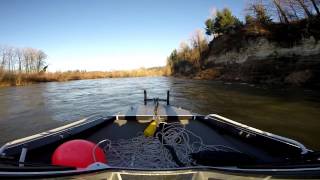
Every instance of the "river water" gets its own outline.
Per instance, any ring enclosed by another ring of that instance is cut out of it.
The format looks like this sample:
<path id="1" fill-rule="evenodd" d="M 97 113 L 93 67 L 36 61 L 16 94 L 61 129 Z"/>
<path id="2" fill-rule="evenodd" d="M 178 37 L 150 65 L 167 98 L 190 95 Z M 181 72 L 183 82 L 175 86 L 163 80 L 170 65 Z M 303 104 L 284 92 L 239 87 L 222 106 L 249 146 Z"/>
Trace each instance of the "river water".
<path id="1" fill-rule="evenodd" d="M 311 149 L 320 150 L 320 92 L 303 89 L 276 89 L 257 87 L 247 84 L 235 84 L 213 81 L 191 80 L 163 77 L 145 77 L 141 78 L 127 78 L 105 79 L 44 83 L 21 87 L 14 87 L 0 88 L 0 145 L 8 141 L 37 133 L 63 125 L 93 114 L 113 114 L 126 110 L 132 105 L 143 103 L 143 89 L 147 90 L 150 97 L 166 97 L 166 90 L 171 90 L 171 104 L 180 107 L 202 114 L 216 113 L 245 124 L 264 130 L 301 141 Z"/>

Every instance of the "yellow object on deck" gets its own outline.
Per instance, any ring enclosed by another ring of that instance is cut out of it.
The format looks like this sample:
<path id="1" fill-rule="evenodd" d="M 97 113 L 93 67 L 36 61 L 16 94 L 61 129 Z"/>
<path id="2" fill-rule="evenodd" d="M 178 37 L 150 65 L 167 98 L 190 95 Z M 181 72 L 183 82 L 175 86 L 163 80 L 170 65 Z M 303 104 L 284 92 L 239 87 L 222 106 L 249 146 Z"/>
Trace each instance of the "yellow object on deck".
<path id="1" fill-rule="evenodd" d="M 153 120 L 144 131 L 144 135 L 147 137 L 151 137 L 154 136 L 155 131 L 156 133 L 157 126 L 157 122 L 154 120 Z"/>

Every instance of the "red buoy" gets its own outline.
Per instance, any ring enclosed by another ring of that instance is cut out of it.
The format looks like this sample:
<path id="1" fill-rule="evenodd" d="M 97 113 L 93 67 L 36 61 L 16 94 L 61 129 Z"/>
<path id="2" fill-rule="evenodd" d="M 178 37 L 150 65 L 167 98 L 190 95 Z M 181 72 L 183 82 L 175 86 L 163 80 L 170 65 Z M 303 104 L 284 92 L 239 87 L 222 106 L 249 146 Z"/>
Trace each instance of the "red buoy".
<path id="1" fill-rule="evenodd" d="M 67 142 L 66 142 L 61 145 L 57 148 L 53 154 L 52 159 L 52 164 L 55 165 L 74 167 L 81 168 L 85 168 L 91 164 L 95 162 L 107 163 L 106 157 L 103 151 L 99 146 L 95 150 L 95 156 L 96 162 L 94 159 L 93 155 L 93 151 L 96 145 L 96 144 L 93 143 L 89 141 L 83 140 L 72 140 Z"/>

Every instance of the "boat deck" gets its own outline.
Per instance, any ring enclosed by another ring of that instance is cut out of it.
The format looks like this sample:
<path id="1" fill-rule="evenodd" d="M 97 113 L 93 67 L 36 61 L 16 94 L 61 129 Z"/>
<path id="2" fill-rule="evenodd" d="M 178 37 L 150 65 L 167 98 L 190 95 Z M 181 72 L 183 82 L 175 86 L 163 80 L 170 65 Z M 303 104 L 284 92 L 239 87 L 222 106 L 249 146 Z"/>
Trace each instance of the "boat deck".
<path id="1" fill-rule="evenodd" d="M 206 164 L 198 163 L 198 159 L 194 157 L 194 151 L 188 151 L 187 157 L 192 156 L 191 163 L 181 166 L 174 158 L 175 152 L 172 152 L 165 142 L 153 149 L 160 149 L 162 154 L 165 150 L 161 149 L 166 147 L 169 154 L 178 166 L 166 168 L 160 167 L 157 160 L 154 168 L 134 167 L 131 165 L 136 156 L 129 156 L 130 166 L 112 166 L 110 158 L 108 170 L 117 170 L 124 172 L 123 170 L 142 172 L 162 172 L 162 170 L 175 172 L 179 170 L 206 170 L 211 169 L 227 171 L 231 173 L 239 172 L 240 173 L 266 174 L 270 175 L 277 174 L 281 175 L 296 174 L 305 177 L 304 175 L 314 175 L 307 172 L 306 169 L 315 173 L 315 175 L 319 175 L 319 169 L 318 160 L 302 159 L 305 158 L 313 158 L 313 154 L 300 143 L 296 141 L 269 133 L 241 124 L 218 115 L 213 114 L 205 117 L 200 115 L 194 114 L 186 110 L 168 105 L 158 105 L 157 116 L 162 122 L 179 124 L 179 127 L 183 126 L 182 131 L 189 131 L 197 136 L 190 136 L 188 142 L 199 142 L 199 136 L 203 145 L 217 145 L 214 147 L 224 146 L 236 151 L 231 152 L 215 149 L 204 156 L 201 157 L 214 164 Z M 78 171 L 75 167 L 51 166 L 51 157 L 56 148 L 65 142 L 76 139 L 82 139 L 91 141 L 97 143 L 107 139 L 112 142 L 120 140 L 130 140 L 141 135 L 155 117 L 154 111 L 155 104 L 151 104 L 132 107 L 127 111 L 113 116 L 95 116 L 86 118 L 58 128 L 10 142 L 0 148 L 1 155 L 0 168 L 0 177 L 14 177 L 27 174 L 31 177 L 35 175 L 40 176 L 54 175 L 58 175 L 96 171 L 89 168 L 84 171 Z M 163 134 L 159 133 L 157 137 L 150 140 L 158 142 Z M 131 153 L 131 149 L 140 149 L 133 146 L 134 148 L 127 148 Z M 161 153 L 156 153 L 155 157 L 160 157 Z M 123 160 L 119 156 L 113 156 L 117 159 Z M 204 151 L 201 150 L 196 152 L 198 155 Z M 241 159 L 245 157 L 245 161 L 236 161 Z M 142 154 L 152 151 L 143 151 Z M 173 142 L 180 143 L 184 141 L 177 142 L 175 139 Z M 180 148 L 176 153 L 185 148 Z M 133 144 L 137 141 L 131 141 Z M 146 137 L 139 136 L 143 139 Z M 294 172 L 291 168 L 295 168 Z"/>
<path id="2" fill-rule="evenodd" d="M 227 134 L 218 131 L 205 124 L 205 123 L 198 120 L 188 119 L 176 121 L 184 125 L 186 129 L 194 133 L 202 139 L 204 144 L 209 145 L 220 145 L 227 146 L 249 155 L 257 159 L 259 162 L 264 163 L 279 161 L 280 159 L 269 154 L 264 150 L 241 141 Z M 150 121 L 120 120 L 115 120 L 114 122 L 109 124 L 102 128 L 98 131 L 87 137 L 87 139 L 93 142 L 97 143 L 104 139 L 108 139 L 112 141 L 122 139 L 130 139 L 137 136 L 142 133 L 148 125 Z"/>
<path id="3" fill-rule="evenodd" d="M 221 145 L 233 148 L 254 158 L 260 163 L 266 163 L 282 161 L 280 160 L 282 159 L 269 154 L 264 150 L 244 142 L 240 141 L 236 138 L 220 131 L 215 130 L 203 122 L 198 120 L 188 119 L 183 120 L 171 121 L 172 122 L 179 122 L 184 125 L 187 130 L 191 131 L 201 138 L 204 144 L 209 145 Z M 148 125 L 151 120 L 124 120 L 118 119 L 107 123 L 103 126 L 97 129 L 84 133 L 80 134 L 72 139 L 85 139 L 97 143 L 105 139 L 110 139 L 108 140 L 115 141 L 121 139 L 131 139 L 141 134 Z M 53 144 L 46 148 L 42 148 L 38 150 L 30 151 L 27 157 L 27 162 L 33 162 L 50 163 L 53 152 L 59 144 Z"/>

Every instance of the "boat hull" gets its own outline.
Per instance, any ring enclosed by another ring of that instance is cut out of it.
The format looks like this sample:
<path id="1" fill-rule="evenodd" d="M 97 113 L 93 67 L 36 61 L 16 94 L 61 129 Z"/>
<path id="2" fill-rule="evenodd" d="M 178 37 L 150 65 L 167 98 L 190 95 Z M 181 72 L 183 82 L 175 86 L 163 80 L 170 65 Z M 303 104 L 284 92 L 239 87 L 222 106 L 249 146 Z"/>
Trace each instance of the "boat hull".
<path id="1" fill-rule="evenodd" d="M 70 176 L 81 176 L 90 177 L 91 175 L 108 177 L 119 176 L 130 176 L 134 177 L 149 176 L 156 174 L 163 177 L 176 174 L 178 176 L 189 173 L 193 177 L 212 177 L 218 174 L 227 178 L 233 176 L 239 176 L 244 177 L 248 176 L 259 177 L 264 176 L 285 177 L 319 177 L 320 165 L 312 151 L 308 149 L 298 142 L 293 140 L 256 129 L 236 122 L 218 115 L 211 115 L 205 116 L 193 114 L 185 110 L 171 106 L 162 106 L 159 115 L 166 123 L 178 122 L 184 126 L 189 130 L 198 134 L 206 144 L 216 144 L 229 146 L 256 158 L 257 160 L 255 164 L 248 164 L 204 166 L 182 167 L 166 169 L 156 169 L 121 167 L 105 167 L 82 169 L 78 169 L 70 167 L 62 167 L 50 166 L 51 156 L 53 152 L 60 144 L 73 139 L 85 139 L 97 143 L 104 139 L 116 140 L 134 137 L 138 132 L 142 132 L 148 125 L 150 121 L 154 118 L 151 107 L 145 106 L 141 106 L 136 108 L 131 108 L 125 113 L 107 117 L 97 116 L 91 117 L 42 133 L 10 142 L 0 148 L 1 155 L 0 166 L 0 177 L 47 177 Z M 26 157 L 21 158 L 25 149 Z M 47 163 L 48 167 L 43 166 Z"/>

